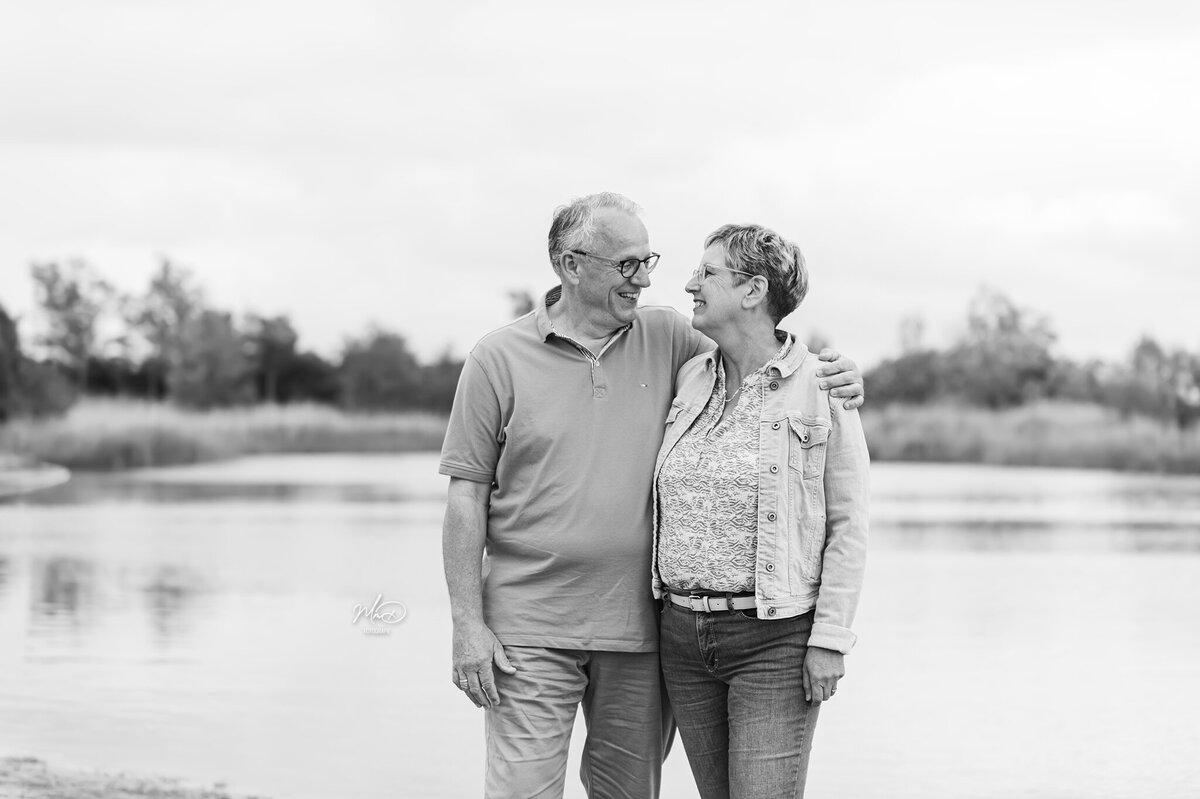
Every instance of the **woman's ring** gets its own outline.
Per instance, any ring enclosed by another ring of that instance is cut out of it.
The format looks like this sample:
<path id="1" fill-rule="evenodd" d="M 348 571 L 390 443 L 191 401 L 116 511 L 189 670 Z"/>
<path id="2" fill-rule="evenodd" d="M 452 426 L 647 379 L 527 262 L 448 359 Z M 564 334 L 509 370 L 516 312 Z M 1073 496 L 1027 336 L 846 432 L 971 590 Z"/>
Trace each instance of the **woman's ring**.
<path id="1" fill-rule="evenodd" d="M 458 685 L 460 689 L 466 691 L 468 687 L 468 680 L 465 678 L 463 678 L 458 681 Z"/>

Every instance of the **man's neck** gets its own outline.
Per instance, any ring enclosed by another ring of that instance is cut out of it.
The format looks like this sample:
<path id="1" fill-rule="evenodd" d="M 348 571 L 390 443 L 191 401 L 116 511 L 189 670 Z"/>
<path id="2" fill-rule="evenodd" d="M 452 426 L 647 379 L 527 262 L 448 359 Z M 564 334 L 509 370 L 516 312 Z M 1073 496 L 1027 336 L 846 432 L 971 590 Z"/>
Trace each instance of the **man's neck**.
<path id="1" fill-rule="evenodd" d="M 607 327 L 592 320 L 580 302 L 574 300 L 564 291 L 559 301 L 548 307 L 549 318 L 556 334 L 579 342 L 586 345 L 600 343 L 611 337 L 620 328 Z"/>

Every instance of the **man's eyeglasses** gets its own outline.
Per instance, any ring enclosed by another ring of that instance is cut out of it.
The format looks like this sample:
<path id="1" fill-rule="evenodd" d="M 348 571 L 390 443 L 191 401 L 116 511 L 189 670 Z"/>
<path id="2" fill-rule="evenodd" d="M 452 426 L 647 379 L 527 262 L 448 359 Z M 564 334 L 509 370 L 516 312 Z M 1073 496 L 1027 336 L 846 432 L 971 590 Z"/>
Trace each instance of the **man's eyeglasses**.
<path id="1" fill-rule="evenodd" d="M 643 259 L 632 258 L 619 261 L 594 255 L 580 250 L 571 250 L 572 253 L 608 263 L 620 273 L 622 277 L 628 278 L 634 276 L 640 267 L 644 266 L 647 274 L 651 273 L 657 265 L 660 255 L 655 252 Z"/>
<path id="2" fill-rule="evenodd" d="M 739 270 L 713 264 L 702 264 L 693 271 L 692 278 L 696 283 L 701 284 L 712 274 L 711 270 L 720 269 L 731 272 L 746 275 L 750 277 L 756 277 L 756 274 L 742 270 Z"/>

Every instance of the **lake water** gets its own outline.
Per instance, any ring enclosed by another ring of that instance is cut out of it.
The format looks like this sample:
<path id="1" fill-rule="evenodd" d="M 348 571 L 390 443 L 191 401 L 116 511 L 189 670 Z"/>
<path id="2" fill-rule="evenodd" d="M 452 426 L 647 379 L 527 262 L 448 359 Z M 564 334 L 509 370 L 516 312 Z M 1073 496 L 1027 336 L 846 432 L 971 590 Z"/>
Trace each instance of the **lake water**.
<path id="1" fill-rule="evenodd" d="M 482 720 L 449 680 L 450 621 L 440 562 L 440 526 L 445 486 L 431 454 L 406 455 L 265 457 L 207 466 L 77 478 L 65 486 L 0 504 L 0 754 L 32 755 L 56 765 L 164 775 L 287 799 L 478 796 L 482 780 Z M 873 467 L 872 555 L 856 629 L 860 637 L 838 696 L 821 714 L 810 775 L 810 796 L 879 797 L 1197 797 L 1200 786 L 1200 478 L 958 466 L 882 464 Z M 404 604 L 403 621 L 371 630 L 352 610 L 379 597 Z M 666 763 L 664 798 L 696 796 L 681 749 Z M 581 797 L 573 758 L 567 796 Z"/>

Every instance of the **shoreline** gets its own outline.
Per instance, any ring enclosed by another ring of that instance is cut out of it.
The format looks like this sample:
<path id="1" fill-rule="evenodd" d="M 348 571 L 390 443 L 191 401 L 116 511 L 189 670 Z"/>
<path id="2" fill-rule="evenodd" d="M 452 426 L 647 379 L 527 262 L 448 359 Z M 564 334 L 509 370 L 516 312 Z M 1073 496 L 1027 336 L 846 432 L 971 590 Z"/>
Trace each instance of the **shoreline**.
<path id="1" fill-rule="evenodd" d="M 59 465 L 42 462 L 29 458 L 0 452 L 0 500 L 58 486 L 69 481 L 71 474 L 69 470 Z"/>
<path id="2" fill-rule="evenodd" d="M 131 775 L 124 772 L 109 772 L 52 766 L 39 758 L 9 756 L 0 758 L 0 796 L 14 795 L 27 799 L 60 799 L 65 796 L 74 799 L 269 799 L 264 795 L 229 792 L 223 783 L 215 783 L 210 787 L 201 787 L 176 778 L 154 775 Z"/>

